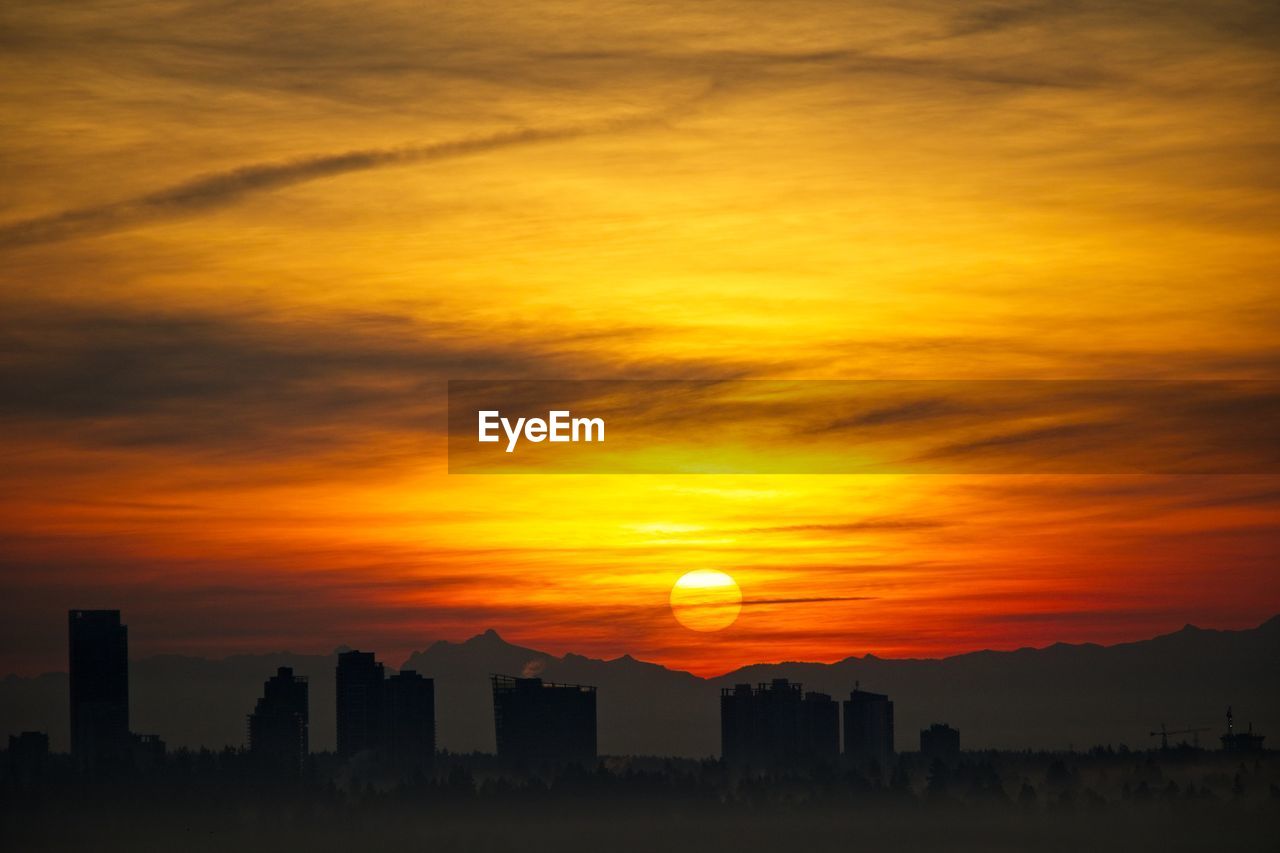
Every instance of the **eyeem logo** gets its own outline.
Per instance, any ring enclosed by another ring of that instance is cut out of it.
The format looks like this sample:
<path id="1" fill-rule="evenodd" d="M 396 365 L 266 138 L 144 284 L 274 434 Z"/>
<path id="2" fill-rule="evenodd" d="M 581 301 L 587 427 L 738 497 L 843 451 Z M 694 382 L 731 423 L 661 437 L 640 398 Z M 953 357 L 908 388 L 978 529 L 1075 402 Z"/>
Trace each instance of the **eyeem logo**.
<path id="1" fill-rule="evenodd" d="M 499 427 L 507 438 L 506 452 L 512 454 L 521 437 L 536 443 L 546 440 L 553 442 L 603 442 L 605 425 L 602 418 L 573 418 L 568 410 L 549 410 L 547 419 L 518 417 L 514 422 L 502 416 L 498 410 L 480 410 L 478 414 L 478 440 L 483 443 L 500 442 Z"/>
<path id="2" fill-rule="evenodd" d="M 529 380 L 493 379 L 448 381 L 448 449 L 450 474 L 738 474 L 1171 475 L 1280 474 L 1276 437 L 1280 432 L 1280 380 Z M 601 417 L 576 417 L 568 410 L 575 408 Z"/>

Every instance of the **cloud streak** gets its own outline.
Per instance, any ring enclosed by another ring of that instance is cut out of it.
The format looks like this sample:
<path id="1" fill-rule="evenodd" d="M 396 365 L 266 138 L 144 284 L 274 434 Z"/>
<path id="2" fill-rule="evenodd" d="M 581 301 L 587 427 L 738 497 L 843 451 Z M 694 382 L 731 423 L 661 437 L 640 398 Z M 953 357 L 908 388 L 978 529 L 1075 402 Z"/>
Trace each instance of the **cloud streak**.
<path id="1" fill-rule="evenodd" d="M 752 606 L 801 604 L 876 600 L 876 596 L 816 596 L 815 597 L 769 598 L 745 599 L 740 603 L 745 607 Z"/>
<path id="2" fill-rule="evenodd" d="M 928 530 L 948 526 L 948 522 L 934 519 L 896 518 L 884 518 L 880 519 L 869 519 L 847 522 L 824 523 L 820 522 L 742 528 L 732 532 L 751 533 L 855 533 L 871 531 L 899 531 Z"/>
<path id="3" fill-rule="evenodd" d="M 644 338 L 647 329 L 621 327 L 553 338 L 530 335 L 499 335 L 461 320 L 382 312 L 341 312 L 307 319 L 242 312 L 145 309 L 26 300 L 9 304 L 0 318 L 0 435 L 66 436 L 77 445 L 164 449 L 252 456 L 298 457 L 370 441 L 380 448 L 389 432 L 417 439 L 432 440 L 444 436 L 445 380 L 460 377 L 541 377 L 627 373 L 637 376 L 750 371 L 752 364 L 677 358 L 619 359 L 619 343 Z"/>
<path id="4" fill-rule="evenodd" d="M 77 208 L 0 225 L 0 248 L 14 248 L 112 232 L 158 220 L 205 212 L 236 203 L 250 195 L 269 192 L 312 181 L 381 168 L 420 164 L 525 145 L 567 140 L 616 130 L 645 119 L 634 119 L 593 125 L 523 129 L 423 145 L 412 145 L 396 148 L 355 150 L 276 163 L 253 164 L 228 171 L 205 175 L 156 191 L 109 204 Z"/>
<path id="5" fill-rule="evenodd" d="M 529 382 L 480 380 L 450 383 L 450 463 L 460 472 L 566 471 L 600 473 L 901 473 L 968 474 L 1033 473 L 1253 473 L 1277 470 L 1274 434 L 1280 421 L 1280 384 L 1260 380 L 1153 382 L 1139 380 L 827 381 L 820 380 Z M 529 416 L 561 406 L 568 400 L 604 400 L 580 407 L 609 422 L 613 444 L 593 449 L 589 456 L 554 447 L 541 456 L 518 457 L 474 442 L 474 411 L 495 409 Z M 855 413 L 832 423 L 831 412 Z"/>
<path id="6" fill-rule="evenodd" d="M 810 597 L 785 597 L 744 599 L 738 604 L 743 607 L 786 605 L 821 603 L 828 603 L 877 600 L 877 596 L 814 596 Z M 731 609 L 735 606 L 732 602 L 724 601 L 697 601 L 680 604 L 680 608 L 685 610 L 692 609 L 703 609 L 714 610 Z"/>

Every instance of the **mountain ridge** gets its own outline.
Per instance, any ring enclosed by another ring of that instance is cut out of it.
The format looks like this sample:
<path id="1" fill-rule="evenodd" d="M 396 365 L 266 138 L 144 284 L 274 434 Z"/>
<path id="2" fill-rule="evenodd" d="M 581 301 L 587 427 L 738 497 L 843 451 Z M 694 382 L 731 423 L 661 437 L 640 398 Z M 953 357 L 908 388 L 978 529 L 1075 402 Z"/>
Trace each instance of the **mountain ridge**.
<path id="1" fill-rule="evenodd" d="M 493 627 L 462 641 L 437 640 L 408 655 L 398 668 L 413 669 L 436 680 L 439 745 L 455 751 L 493 750 L 490 674 L 539 675 L 550 680 L 598 685 L 600 752 L 705 756 L 718 753 L 718 691 L 725 686 L 784 677 L 840 699 L 859 681 L 867 689 L 890 693 L 897 706 L 898 749 L 913 749 L 914 729 L 940 720 L 960 727 L 965 748 L 1052 748 L 1122 742 L 1141 747 L 1148 731 L 1165 721 L 1215 723 L 1228 704 L 1235 704 L 1240 720 L 1251 719 L 1280 734 L 1280 621 L 1278 614 L 1247 630 L 1206 629 L 1192 625 L 1147 639 L 1110 645 L 1061 643 L 1008 650 L 983 649 L 940 658 L 882 658 L 868 653 L 831 662 L 783 661 L 751 664 L 708 678 L 624 654 L 604 660 L 569 652 L 558 655 L 510 643 Z M 245 716 L 276 666 L 291 666 L 311 682 L 312 743 L 317 750 L 333 746 L 334 669 L 338 647 L 328 655 L 271 652 L 211 658 L 170 654 L 153 655 L 131 661 L 132 729 L 161 735 L 172 747 L 243 745 Z M 66 749 L 66 674 L 54 672 L 28 677 L 9 675 L 0 680 L 0 720 L 10 733 L 32 728 L 50 732 L 54 749 Z"/>
<path id="2" fill-rule="evenodd" d="M 1238 629 L 1203 628 L 1187 622 L 1182 628 L 1148 638 L 1107 644 L 1088 641 L 1073 643 L 1058 641 L 1041 646 L 1020 646 L 1014 649 L 981 648 L 939 657 L 883 657 L 870 652 L 829 661 L 788 659 L 776 661 L 763 661 L 745 665 L 716 675 L 700 676 L 656 662 L 637 658 L 628 652 L 613 658 L 595 658 L 570 651 L 560 655 L 515 644 L 505 639 L 497 629 L 490 628 L 463 640 L 435 639 L 422 649 L 411 652 L 399 669 L 408 668 L 407 663 L 414 656 L 426 654 L 434 649 L 468 645 L 487 637 L 494 638 L 509 648 L 521 650 L 533 655 L 561 660 L 570 657 L 609 663 L 629 660 L 710 681 L 726 678 L 736 672 L 750 667 L 798 665 L 832 666 L 852 661 L 875 661 L 910 662 L 944 661 L 976 655 L 997 655 L 1044 651 L 1059 648 L 1080 649 L 1084 648 L 1113 649 L 1139 644 L 1146 644 L 1192 632 L 1215 634 L 1229 634 L 1267 630 L 1280 630 L 1280 613 L 1264 620 L 1254 627 Z M 137 660 L 156 661 L 168 659 L 220 663 L 241 660 L 272 660 L 283 657 L 326 657 L 321 654 L 282 649 L 265 652 L 239 653 L 218 657 L 209 657 L 176 653 L 159 653 L 148 655 Z M 66 675 L 65 670 L 48 670 L 31 675 L 8 673 L 0 676 L 0 680 L 14 678 L 31 679 L 54 675 Z M 327 657 L 331 657 L 354 648 L 341 643 Z"/>

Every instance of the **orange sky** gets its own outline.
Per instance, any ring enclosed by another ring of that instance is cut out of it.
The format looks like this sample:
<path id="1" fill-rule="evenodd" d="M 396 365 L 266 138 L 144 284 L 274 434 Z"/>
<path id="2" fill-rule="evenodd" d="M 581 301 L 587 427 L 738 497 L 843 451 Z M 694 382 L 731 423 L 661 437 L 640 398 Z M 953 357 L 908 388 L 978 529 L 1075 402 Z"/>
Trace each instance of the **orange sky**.
<path id="1" fill-rule="evenodd" d="M 67 607 L 123 608 L 135 654 L 374 648 L 394 666 L 411 650 L 495 627 L 508 639 L 555 652 L 635 656 L 707 674 L 763 659 L 943 654 L 983 647 L 1143 638 L 1187 623 L 1244 628 L 1280 611 L 1280 489 L 1275 476 L 449 476 L 444 463 L 444 383 L 455 378 L 1276 378 L 1278 355 L 1277 19 L 1270 4 L 1189 2 L 1159 12 L 1107 3 L 978 6 L 821 2 L 565 3 L 24 3 L 0 9 L 0 102 L 9 132 L 0 135 L 0 672 L 62 668 Z M 665 605 L 673 581 L 695 567 L 734 575 L 747 599 L 738 622 L 716 635 L 682 629 Z"/>

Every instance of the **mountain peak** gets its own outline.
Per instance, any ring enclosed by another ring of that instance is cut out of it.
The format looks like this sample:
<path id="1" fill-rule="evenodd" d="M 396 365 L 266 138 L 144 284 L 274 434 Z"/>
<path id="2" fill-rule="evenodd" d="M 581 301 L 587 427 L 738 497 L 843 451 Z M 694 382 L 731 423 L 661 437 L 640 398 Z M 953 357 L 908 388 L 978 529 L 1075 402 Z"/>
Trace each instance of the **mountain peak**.
<path id="1" fill-rule="evenodd" d="M 483 646 L 508 645 L 505 641 L 494 628 L 490 628 L 481 633 L 465 641 L 464 645 L 471 646 Z"/>

